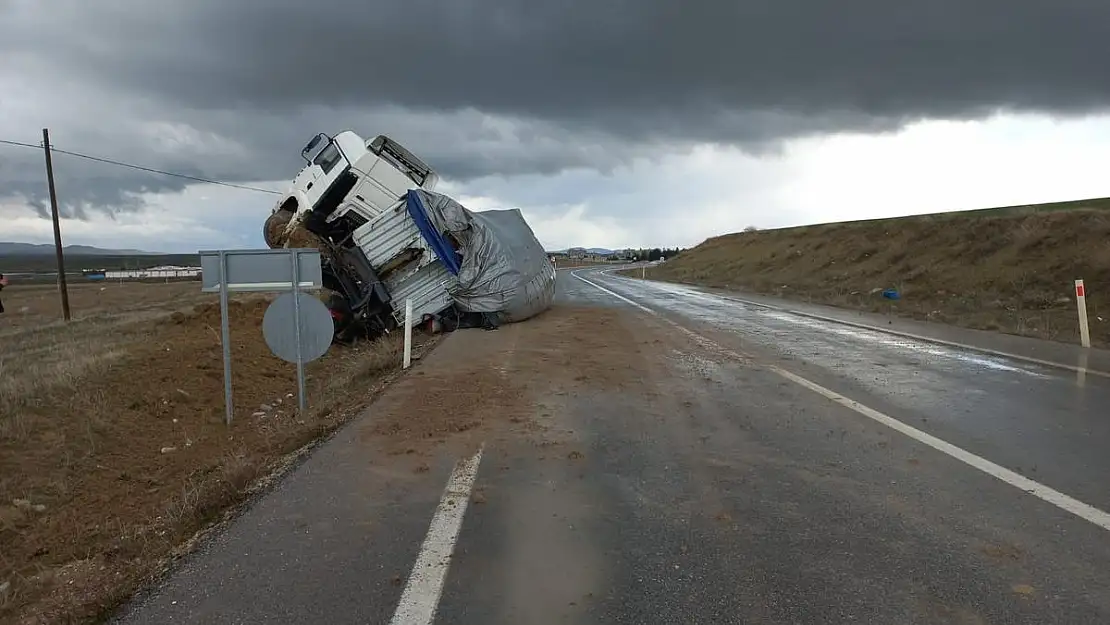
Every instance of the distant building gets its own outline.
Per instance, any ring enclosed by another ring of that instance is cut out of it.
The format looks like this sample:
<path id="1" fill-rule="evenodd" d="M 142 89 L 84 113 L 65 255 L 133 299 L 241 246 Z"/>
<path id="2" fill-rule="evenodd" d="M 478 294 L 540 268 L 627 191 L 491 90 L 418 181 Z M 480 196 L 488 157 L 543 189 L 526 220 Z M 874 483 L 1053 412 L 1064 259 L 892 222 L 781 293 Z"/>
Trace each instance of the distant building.
<path id="1" fill-rule="evenodd" d="M 89 280 L 112 280 L 191 279 L 199 278 L 202 272 L 200 267 L 168 266 L 161 266 L 142 269 L 123 269 L 117 270 L 95 269 L 87 269 L 82 271 L 83 275 Z"/>

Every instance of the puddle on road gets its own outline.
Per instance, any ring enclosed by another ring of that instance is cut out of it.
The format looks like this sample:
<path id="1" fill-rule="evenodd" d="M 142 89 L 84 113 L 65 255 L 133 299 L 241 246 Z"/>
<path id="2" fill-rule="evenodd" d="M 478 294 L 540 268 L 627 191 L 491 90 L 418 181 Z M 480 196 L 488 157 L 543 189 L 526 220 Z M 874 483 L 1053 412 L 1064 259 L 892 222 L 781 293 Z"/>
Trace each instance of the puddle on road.
<path id="1" fill-rule="evenodd" d="M 1041 378 L 1048 376 L 1028 369 L 1007 364 L 1000 359 L 942 347 L 913 339 L 895 338 L 881 332 L 848 327 L 774 311 L 760 311 L 761 315 L 772 319 L 877 345 L 927 354 L 936 357 L 954 359 L 999 371 L 1018 373 Z"/>
<path id="2" fill-rule="evenodd" d="M 642 293 L 662 307 L 690 318 L 734 328 L 776 344 L 781 344 L 782 325 L 812 329 L 815 334 L 800 340 L 809 348 L 803 356 L 845 355 L 845 350 L 860 352 L 860 361 L 869 355 L 859 344 L 909 352 L 956 361 L 999 372 L 1016 373 L 1038 378 L 1050 377 L 1030 368 L 1009 364 L 1005 359 L 987 356 L 912 339 L 900 338 L 878 331 L 861 329 L 809 318 L 697 291 L 681 285 L 657 283 L 636 284 Z M 858 345 L 838 345 L 827 340 L 831 335 L 853 340 Z M 765 320 L 778 323 L 760 323 Z M 797 342 L 794 347 L 803 348 Z"/>

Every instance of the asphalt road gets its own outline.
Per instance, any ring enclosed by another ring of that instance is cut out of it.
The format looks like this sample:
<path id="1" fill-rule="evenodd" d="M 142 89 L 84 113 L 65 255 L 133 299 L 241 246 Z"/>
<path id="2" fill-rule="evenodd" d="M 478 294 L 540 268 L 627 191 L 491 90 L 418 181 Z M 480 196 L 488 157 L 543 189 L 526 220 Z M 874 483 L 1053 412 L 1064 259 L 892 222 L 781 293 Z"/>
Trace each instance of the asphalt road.
<path id="1" fill-rule="evenodd" d="M 1110 423 L 1110 378 L 922 342 L 739 302 L 727 295 L 580 270 L 560 273 L 558 307 L 541 318 L 490 332 L 457 332 L 356 421 L 119 616 L 119 623 L 484 623 L 1110 623 L 1110 508 Z M 453 420 L 450 432 L 398 456 L 372 426 L 385 414 Z M 458 393 L 428 396 L 439 388 L 459 388 Z"/>

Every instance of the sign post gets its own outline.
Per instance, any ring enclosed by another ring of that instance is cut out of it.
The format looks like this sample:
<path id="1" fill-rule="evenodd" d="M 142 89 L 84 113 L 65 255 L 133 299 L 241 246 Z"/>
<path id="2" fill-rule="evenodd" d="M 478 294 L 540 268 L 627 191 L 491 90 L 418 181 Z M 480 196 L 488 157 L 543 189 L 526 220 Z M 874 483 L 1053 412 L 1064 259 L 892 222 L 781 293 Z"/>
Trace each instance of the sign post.
<path id="1" fill-rule="evenodd" d="M 268 308 L 264 316 L 262 329 L 265 340 L 272 353 L 282 359 L 297 365 L 298 383 L 298 408 L 303 412 L 307 406 L 307 396 L 305 387 L 304 364 L 324 355 L 331 345 L 334 326 L 328 309 L 319 299 L 298 289 L 294 293 L 292 289 L 277 298 Z"/>
<path id="2" fill-rule="evenodd" d="M 291 254 L 290 259 L 292 278 L 291 283 L 292 287 L 294 338 L 296 345 L 295 353 L 298 385 L 298 408 L 303 413 L 306 409 L 306 396 L 304 370 L 304 358 L 301 331 L 300 289 L 299 291 L 300 274 L 298 260 L 295 254 Z"/>
<path id="3" fill-rule="evenodd" d="M 1078 278 L 1075 282 L 1075 289 L 1078 312 L 1081 346 L 1088 349 L 1091 345 L 1087 312 L 1085 300 L 1086 295 L 1084 281 Z"/>
<path id="4" fill-rule="evenodd" d="M 221 341 L 223 349 L 226 422 L 230 426 L 233 416 L 233 395 L 231 375 L 230 322 L 228 316 L 229 294 L 233 292 L 286 292 L 270 305 L 263 320 L 263 333 L 269 347 L 279 358 L 297 363 L 299 406 L 302 411 L 306 409 L 304 362 L 321 357 L 331 344 L 333 326 L 330 315 L 322 302 L 302 291 L 322 288 L 322 269 L 319 250 L 308 248 L 290 249 L 259 249 L 200 251 L 202 274 L 202 292 L 219 292 L 221 316 Z"/>
<path id="5" fill-rule="evenodd" d="M 230 334 L 230 324 L 228 316 L 229 294 L 228 280 L 224 279 L 228 273 L 228 261 L 226 251 L 220 250 L 219 255 L 219 296 L 221 316 L 221 340 L 223 359 L 225 395 L 225 424 L 230 425 L 232 421 L 233 412 L 231 369 Z"/>

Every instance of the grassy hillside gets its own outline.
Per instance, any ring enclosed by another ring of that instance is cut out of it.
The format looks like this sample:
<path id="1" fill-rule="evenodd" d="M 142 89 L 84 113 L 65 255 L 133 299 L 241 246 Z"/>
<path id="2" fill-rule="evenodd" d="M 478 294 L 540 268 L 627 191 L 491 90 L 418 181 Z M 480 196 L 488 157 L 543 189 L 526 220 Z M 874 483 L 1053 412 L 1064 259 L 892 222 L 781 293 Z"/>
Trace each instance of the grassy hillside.
<path id="1" fill-rule="evenodd" d="M 739 233 L 712 238 L 664 265 L 647 270 L 650 278 L 777 295 L 800 300 L 1068 342 L 1079 341 L 1072 280 L 1082 278 L 1087 284 L 1092 340 L 1097 345 L 1110 348 L 1110 209 L 1110 199 L 1050 204 Z M 881 289 L 899 289 L 901 300 L 882 299 Z"/>

